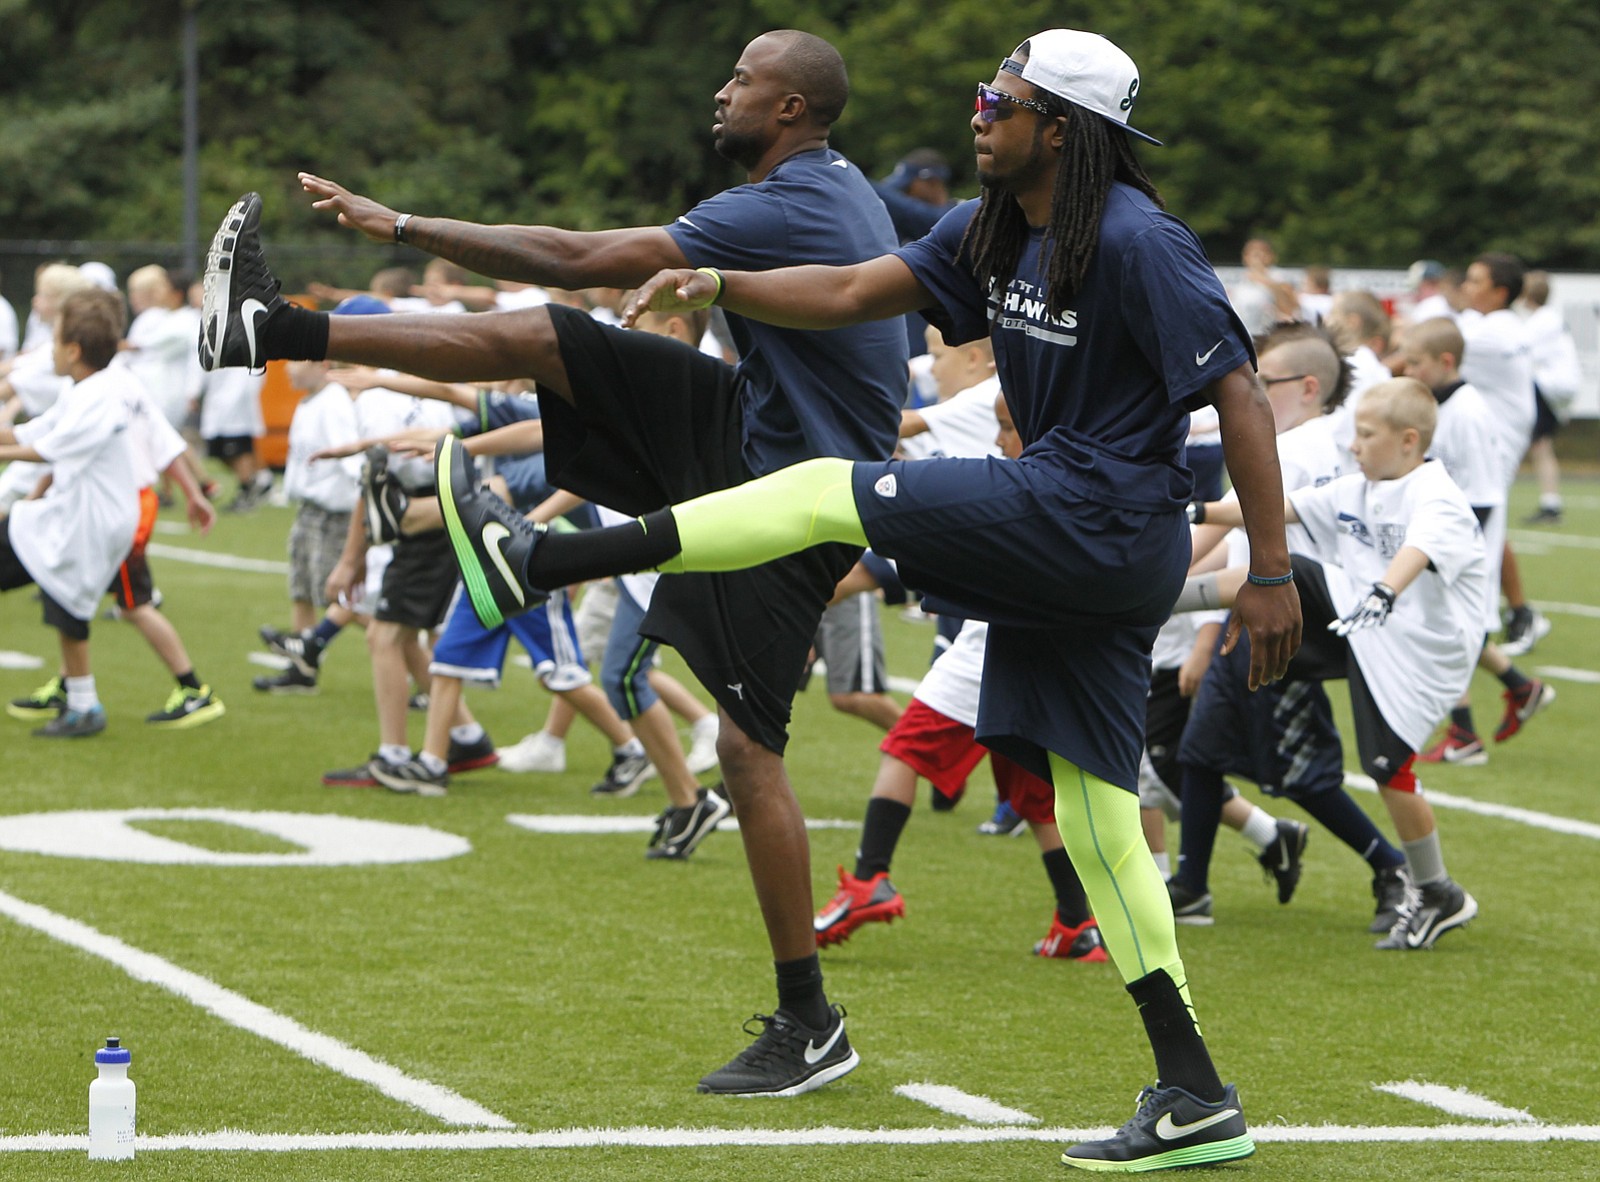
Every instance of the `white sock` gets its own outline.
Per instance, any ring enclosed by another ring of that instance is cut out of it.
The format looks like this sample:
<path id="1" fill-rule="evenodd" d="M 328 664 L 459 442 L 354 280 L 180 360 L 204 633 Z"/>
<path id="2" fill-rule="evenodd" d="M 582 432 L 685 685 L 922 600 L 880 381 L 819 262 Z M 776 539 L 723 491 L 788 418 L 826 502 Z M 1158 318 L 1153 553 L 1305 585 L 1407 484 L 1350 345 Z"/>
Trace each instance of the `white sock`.
<path id="1" fill-rule="evenodd" d="M 1152 856 L 1163 879 L 1171 878 L 1170 856 L 1168 852 L 1164 850 L 1160 852 L 1152 852 Z"/>
<path id="2" fill-rule="evenodd" d="M 644 755 L 644 748 L 637 738 L 631 738 L 625 743 L 614 748 L 614 755 L 620 757 L 635 757 Z"/>
<path id="3" fill-rule="evenodd" d="M 431 753 L 424 751 L 419 754 L 417 758 L 430 774 L 441 775 L 447 771 L 448 765 L 445 759 Z"/>
<path id="4" fill-rule="evenodd" d="M 67 677 L 62 680 L 66 691 L 68 710 L 80 713 L 86 712 L 99 705 L 94 675 L 79 677 Z"/>
<path id="5" fill-rule="evenodd" d="M 450 738 L 455 741 L 464 745 L 469 745 L 481 741 L 486 732 L 480 723 L 475 722 L 450 728 Z"/>
<path id="6" fill-rule="evenodd" d="M 393 764 L 404 763 L 411 758 L 411 750 L 405 744 L 382 744 L 379 749 L 378 756 L 386 762 Z"/>
<path id="7" fill-rule="evenodd" d="M 719 729 L 719 720 L 717 714 L 708 714 L 692 724 L 691 731 L 696 740 L 708 734 L 715 735 Z"/>
<path id="8" fill-rule="evenodd" d="M 1243 837 L 1263 852 L 1277 839 L 1278 833 L 1276 819 L 1258 807 L 1252 806 L 1252 812 L 1240 832 Z"/>
<path id="9" fill-rule="evenodd" d="M 564 748 L 565 742 L 564 737 L 559 737 L 542 730 L 540 732 L 536 732 L 535 737 L 539 743 L 547 747 L 554 748 Z"/>

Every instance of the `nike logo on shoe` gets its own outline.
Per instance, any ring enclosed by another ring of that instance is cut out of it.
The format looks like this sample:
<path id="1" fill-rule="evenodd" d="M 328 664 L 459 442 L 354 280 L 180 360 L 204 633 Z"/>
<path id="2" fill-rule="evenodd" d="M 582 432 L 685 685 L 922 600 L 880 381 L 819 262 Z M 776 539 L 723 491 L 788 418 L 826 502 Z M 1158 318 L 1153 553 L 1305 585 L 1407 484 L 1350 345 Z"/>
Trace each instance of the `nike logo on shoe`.
<path id="1" fill-rule="evenodd" d="M 820 1048 L 816 1046 L 814 1040 L 808 1040 L 807 1045 L 804 1050 L 804 1057 L 807 1065 L 814 1065 L 828 1054 L 843 1034 L 844 1030 L 844 1024 L 842 1019 L 834 1031 Z"/>
<path id="2" fill-rule="evenodd" d="M 1217 350 L 1224 342 L 1226 337 L 1218 341 L 1211 349 L 1202 354 L 1197 352 L 1195 356 L 1195 365 L 1203 367 Z"/>
<path id="3" fill-rule="evenodd" d="M 511 536 L 508 528 L 497 522 L 489 522 L 482 527 L 481 539 L 488 555 L 505 584 L 512 592 L 519 606 L 526 607 L 526 599 L 519 580 L 514 576 L 505 558 L 501 544 Z"/>
<path id="4" fill-rule="evenodd" d="M 1199 1120 L 1180 1125 L 1174 1122 L 1170 1113 L 1163 1114 L 1155 1126 L 1156 1135 L 1163 1140 L 1172 1141 L 1191 1135 L 1240 1115 L 1239 1109 L 1228 1107 L 1217 1113 Z"/>
<path id="5" fill-rule="evenodd" d="M 263 319 L 268 313 L 268 308 L 260 301 L 250 297 L 241 304 L 241 318 L 248 349 L 248 366 L 251 371 L 258 371 L 264 366 L 259 359 L 256 334 L 258 323 L 258 314 Z"/>

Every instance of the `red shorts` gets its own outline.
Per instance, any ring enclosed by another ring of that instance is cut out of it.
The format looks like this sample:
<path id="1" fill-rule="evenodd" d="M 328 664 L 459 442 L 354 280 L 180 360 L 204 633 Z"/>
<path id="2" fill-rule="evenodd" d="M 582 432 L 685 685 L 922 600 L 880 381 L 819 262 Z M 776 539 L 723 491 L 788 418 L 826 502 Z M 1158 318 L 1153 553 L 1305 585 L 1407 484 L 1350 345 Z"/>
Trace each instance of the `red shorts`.
<path id="1" fill-rule="evenodd" d="M 939 713 L 915 698 L 879 745 L 882 752 L 902 761 L 946 796 L 955 796 L 984 755 L 992 753 L 976 742 L 974 729 Z M 1026 821 L 1053 824 L 1054 788 L 1003 756 L 992 754 L 991 762 L 998 791 Z"/>

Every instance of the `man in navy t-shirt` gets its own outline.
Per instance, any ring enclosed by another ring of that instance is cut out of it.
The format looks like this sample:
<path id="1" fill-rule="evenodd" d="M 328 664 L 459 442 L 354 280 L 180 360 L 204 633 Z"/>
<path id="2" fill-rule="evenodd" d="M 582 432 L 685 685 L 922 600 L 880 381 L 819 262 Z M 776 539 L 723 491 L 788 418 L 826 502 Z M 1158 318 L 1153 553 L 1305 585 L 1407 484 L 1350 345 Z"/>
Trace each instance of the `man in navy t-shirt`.
<path id="1" fill-rule="evenodd" d="M 1180 590 L 1191 547 L 1183 508 L 1193 485 L 1182 459 L 1188 409 L 1215 404 L 1251 544 L 1252 572 L 1233 619 L 1251 632 L 1251 686 L 1281 678 L 1299 641 L 1300 617 L 1288 559 L 1272 413 L 1254 376 L 1250 342 L 1188 227 L 1168 215 L 1132 151 L 1128 118 L 1140 82 L 1133 61 L 1101 36 L 1057 28 L 1024 41 L 980 89 L 972 129 L 983 198 L 951 212 L 927 238 L 862 264 L 722 274 L 714 268 L 663 272 L 638 292 L 624 315 L 721 303 L 732 314 L 802 329 L 827 329 L 922 310 L 953 344 L 987 333 L 1024 451 L 1018 461 L 937 458 L 914 462 L 816 459 L 586 537 L 548 536 L 497 518 L 493 501 L 477 495 L 450 439 L 437 458 L 438 480 L 458 512 L 457 551 L 489 596 L 514 599 L 578 571 L 655 567 L 666 571 L 731 569 L 824 542 L 863 544 L 898 562 L 904 578 L 964 615 L 991 622 L 977 726 L 978 738 L 1054 783 L 1057 824 L 1155 1051 L 1157 1085 L 1142 1093 L 1135 1117 L 1109 1138 L 1068 1148 L 1065 1163 L 1095 1170 L 1144 1170 L 1231 1160 L 1254 1152 L 1235 1088 L 1221 1082 L 1192 1014 L 1167 889 L 1142 839 L 1136 787 L 1152 642 Z M 475 539 L 504 537 L 503 553 Z"/>
<path id="2" fill-rule="evenodd" d="M 538 382 L 550 483 L 625 512 L 644 513 L 822 456 L 881 461 L 892 453 L 908 379 L 905 335 L 898 324 L 869 323 L 813 332 L 728 317 L 742 359 L 736 369 L 668 338 L 610 328 L 561 305 L 466 316 L 328 318 L 282 302 L 258 246 L 259 197 L 252 193 L 231 209 L 211 246 L 201 347 L 203 365 L 260 365 L 267 357 L 329 358 L 380 365 L 446 381 L 532 377 Z M 485 275 L 554 287 L 636 286 L 664 267 L 705 266 L 747 270 L 806 263 L 849 265 L 876 257 L 896 246 L 890 219 L 866 178 L 826 143 L 849 93 L 845 66 L 833 46 L 809 34 L 785 29 L 753 40 L 715 97 L 717 150 L 747 170 L 749 182 L 709 199 L 667 226 L 580 233 L 545 227 L 486 226 L 396 212 L 321 178 L 301 174 L 317 205 L 378 241 L 410 243 Z M 792 702 L 823 607 L 861 552 L 859 545 L 829 543 L 754 568 L 662 579 L 640 631 L 678 649 L 721 707 L 719 755 L 774 955 L 779 1003 L 752 1046 L 699 1083 L 702 1092 L 795 1095 L 840 1077 L 860 1061 L 844 1032 L 843 1013 L 826 999 L 815 946 L 808 841 L 782 759 Z M 498 605 L 469 568 L 465 586 L 486 626 L 538 601 L 521 593 Z M 350 331 L 342 320 L 384 321 L 374 332 Z M 491 523 L 478 541 L 509 529 Z"/>

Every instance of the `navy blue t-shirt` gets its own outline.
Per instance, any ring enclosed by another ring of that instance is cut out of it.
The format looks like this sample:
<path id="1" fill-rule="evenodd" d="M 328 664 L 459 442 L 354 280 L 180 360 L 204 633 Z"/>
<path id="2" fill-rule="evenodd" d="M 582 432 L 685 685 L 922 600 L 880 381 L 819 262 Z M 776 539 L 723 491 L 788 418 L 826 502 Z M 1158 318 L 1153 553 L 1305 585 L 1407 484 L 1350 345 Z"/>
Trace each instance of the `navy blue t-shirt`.
<path id="1" fill-rule="evenodd" d="M 1057 318 L 1047 315 L 1043 230 L 1032 232 L 1015 274 L 1004 291 L 982 291 L 967 264 L 957 258 L 962 237 L 979 204 L 971 200 L 948 213 L 928 236 L 896 251 L 938 302 L 924 313 L 952 345 L 989 335 L 994 347 L 997 371 L 1027 455 L 1058 468 L 1063 484 L 1091 500 L 1118 507 L 1154 513 L 1188 502 L 1193 484 L 1181 460 L 1189 410 L 1201 404 L 1203 388 L 1254 357 L 1249 336 L 1191 230 L 1132 187 L 1116 183 L 1108 198 L 1101 224 L 1100 244 L 1070 309 Z"/>
<path id="2" fill-rule="evenodd" d="M 728 320 L 740 358 L 745 462 L 757 477 L 809 458 L 884 459 L 893 452 L 908 383 L 906 336 L 900 320 L 872 322 L 825 332 L 780 328 L 728 314 Z M 801 264 L 850 265 L 881 256 L 896 248 L 890 217 L 866 178 L 836 151 L 821 149 L 790 156 L 759 182 L 737 186 L 704 201 L 666 228 L 690 264 L 733 270 L 765 270 Z"/>

